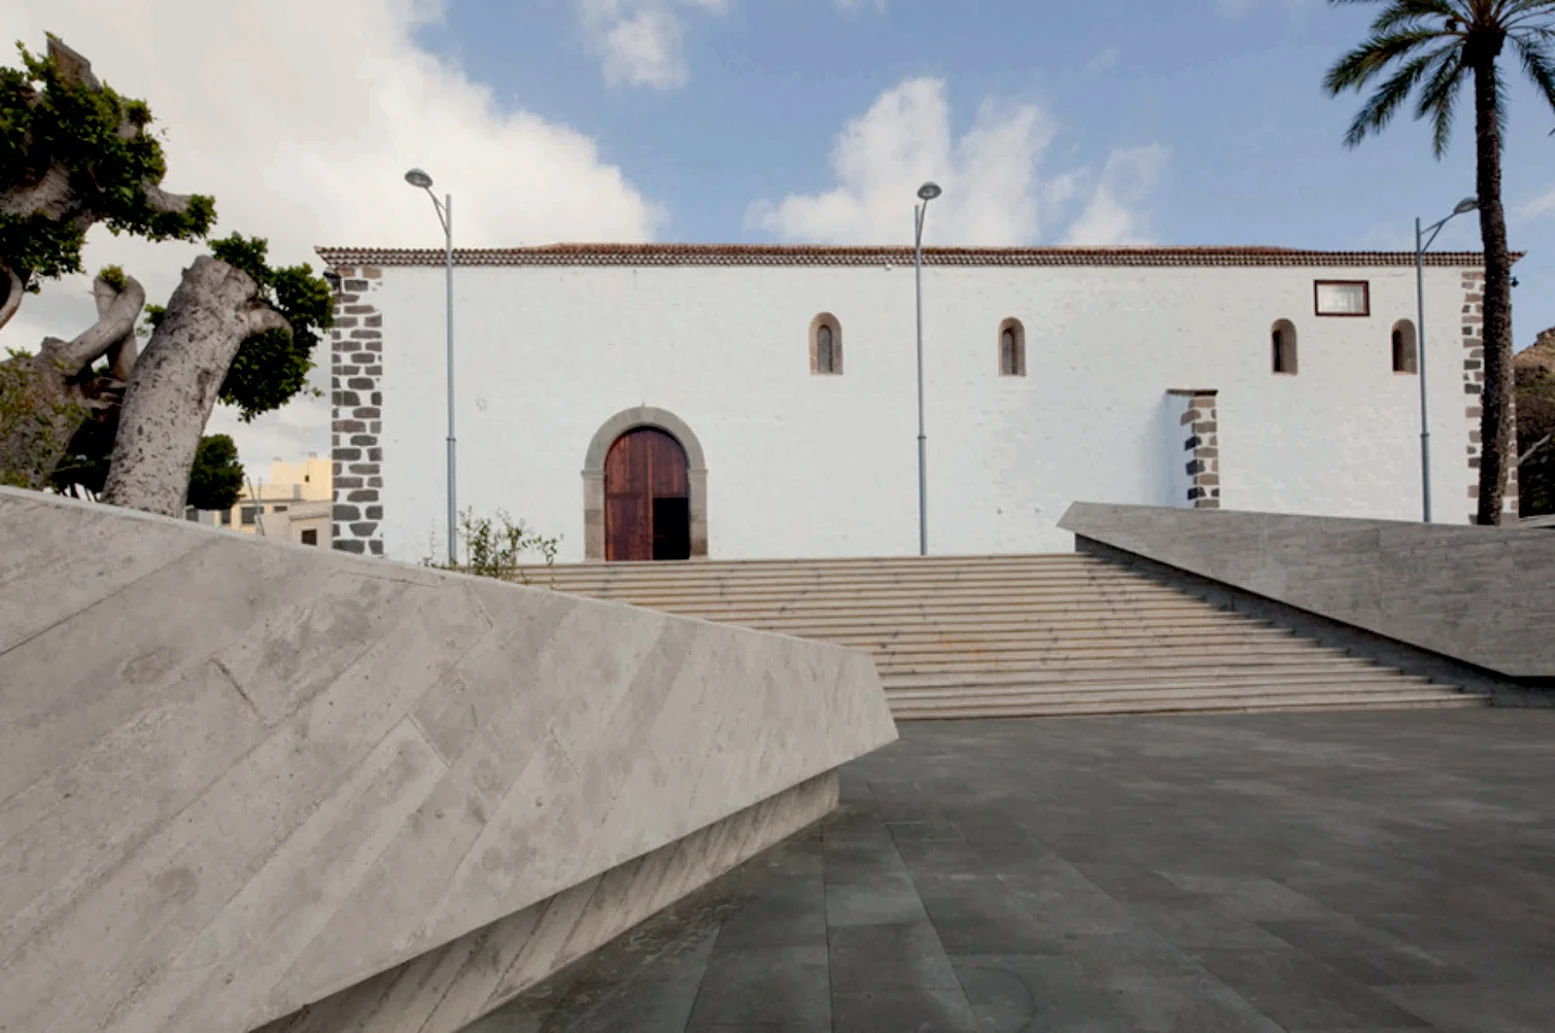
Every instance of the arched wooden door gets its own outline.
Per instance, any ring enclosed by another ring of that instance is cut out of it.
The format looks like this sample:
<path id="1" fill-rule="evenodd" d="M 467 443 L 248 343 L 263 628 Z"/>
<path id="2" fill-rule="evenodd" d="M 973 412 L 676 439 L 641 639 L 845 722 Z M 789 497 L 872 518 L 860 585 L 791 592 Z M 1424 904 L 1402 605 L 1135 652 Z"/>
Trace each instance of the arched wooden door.
<path id="1" fill-rule="evenodd" d="M 686 451 L 674 437 L 660 429 L 644 427 L 626 432 L 612 444 L 604 463 L 605 557 L 606 561 L 684 560 L 690 557 L 690 497 Z"/>

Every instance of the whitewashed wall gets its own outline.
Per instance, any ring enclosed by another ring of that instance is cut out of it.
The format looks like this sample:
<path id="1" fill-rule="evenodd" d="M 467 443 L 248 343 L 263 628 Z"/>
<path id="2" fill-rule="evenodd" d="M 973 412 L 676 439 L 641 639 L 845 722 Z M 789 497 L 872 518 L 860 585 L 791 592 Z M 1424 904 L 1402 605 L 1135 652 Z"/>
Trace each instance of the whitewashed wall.
<path id="1" fill-rule="evenodd" d="M 1179 452 L 1161 439 L 1168 388 L 1218 388 L 1223 506 L 1240 510 L 1419 519 L 1418 379 L 1390 371 L 1390 327 L 1415 313 L 1413 268 L 929 268 L 924 275 L 930 552 L 946 553 L 1068 550 L 1073 539 L 1054 525 L 1071 500 L 1181 505 L 1180 478 L 1162 459 Z M 642 404 L 671 410 L 694 429 L 707 456 L 710 556 L 717 558 L 910 554 L 918 548 L 912 268 L 893 268 L 733 267 L 461 267 L 455 271 L 460 504 L 487 514 L 501 508 L 562 539 L 561 561 L 584 556 L 582 462 L 593 433 L 614 413 Z M 439 550 L 444 526 L 444 281 L 440 268 L 385 267 L 376 300 L 383 312 L 383 529 L 387 555 L 411 561 Z M 1437 519 L 1462 523 L 1469 513 L 1459 269 L 1426 270 Z M 1315 279 L 1369 279 L 1370 318 L 1314 318 Z M 811 376 L 806 331 L 817 311 L 832 311 L 842 323 L 845 375 Z M 1027 377 L 998 377 L 997 327 L 1012 315 L 1026 326 Z M 1299 329 L 1299 376 L 1270 373 L 1269 327 L 1283 317 Z"/>

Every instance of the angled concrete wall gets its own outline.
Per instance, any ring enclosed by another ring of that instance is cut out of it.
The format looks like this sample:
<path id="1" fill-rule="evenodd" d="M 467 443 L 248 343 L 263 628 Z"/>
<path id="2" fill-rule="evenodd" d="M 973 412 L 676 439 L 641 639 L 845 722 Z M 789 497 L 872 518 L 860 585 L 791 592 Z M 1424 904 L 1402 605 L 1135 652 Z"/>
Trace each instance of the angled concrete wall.
<path id="1" fill-rule="evenodd" d="M 451 1030 L 822 812 L 835 800 L 834 768 L 895 738 L 871 659 L 863 653 L 486 580 L 270 542 L 139 514 L 0 488 L 0 1030 L 241 1033 L 268 1024 L 293 1029 L 326 1001 L 340 1029 L 390 1030 L 419 1008 L 428 1018 L 417 1031 Z"/>
<path id="2" fill-rule="evenodd" d="M 1230 511 L 1200 511 L 1075 502 L 1060 522 L 1060 527 L 1090 541 L 1514 679 L 1537 680 L 1555 678 L 1555 544 L 1546 530 L 1445 525 Z"/>

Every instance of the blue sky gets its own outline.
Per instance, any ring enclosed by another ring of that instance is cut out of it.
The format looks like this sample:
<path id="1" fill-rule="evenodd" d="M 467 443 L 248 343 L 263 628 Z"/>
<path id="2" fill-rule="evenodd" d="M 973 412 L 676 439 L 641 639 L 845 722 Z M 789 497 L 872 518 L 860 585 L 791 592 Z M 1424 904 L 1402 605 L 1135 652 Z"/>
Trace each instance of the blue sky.
<path id="1" fill-rule="evenodd" d="M 476 0 L 155 0 L 108 6 L 100 0 L 11 0 L 0 28 L 37 48 L 52 31 L 89 57 L 108 84 L 149 101 L 167 142 L 168 189 L 215 194 L 221 234 L 235 230 L 268 237 L 275 260 L 316 262 L 315 245 L 440 246 L 440 231 L 426 198 L 403 183 L 404 169 L 423 165 L 455 197 L 458 244 L 471 247 L 591 240 L 909 242 L 915 186 L 932 176 L 946 187 L 928 219 L 929 243 L 976 245 L 1115 243 L 1274 245 L 1335 249 L 1410 250 L 1414 217 L 1435 221 L 1473 190 L 1472 115 L 1465 107 L 1448 158 L 1433 160 L 1426 127 L 1404 115 L 1382 136 L 1348 152 L 1341 140 L 1360 98 L 1326 99 L 1319 86 L 1326 68 L 1363 35 L 1374 7 L 1312 0 Z M 1526 251 L 1513 304 L 1517 347 L 1555 323 L 1555 262 L 1545 245 L 1555 229 L 1555 117 L 1514 77 L 1504 183 L 1513 247 Z M 210 430 L 233 433 L 248 464 L 328 449 L 328 404 L 304 397 L 248 426 L 218 408 Z M 94 319 L 86 276 L 48 283 L 0 333 L 0 346 L 33 347 L 44 335 L 73 336 Z M 116 239 L 99 227 L 88 236 L 86 268 L 119 263 L 163 302 L 198 246 Z M 1461 217 L 1439 237 L 1438 248 L 1478 249 L 1477 221 Z M 313 381 L 327 388 L 327 363 Z"/>
<path id="2" fill-rule="evenodd" d="M 664 84 L 607 81 L 603 55 L 573 1 L 455 0 L 443 24 L 425 27 L 420 38 L 509 102 L 585 132 L 666 214 L 655 236 L 690 241 L 789 239 L 749 217 L 753 201 L 824 192 L 837 183 L 829 161 L 842 127 L 904 81 L 926 77 L 942 81 L 953 137 L 969 131 L 983 102 L 1035 106 L 1051 121 L 1053 136 L 1037 166 L 1054 172 L 1103 168 L 1116 150 L 1161 147 L 1158 174 L 1129 201 L 1139 220 L 1134 237 L 1164 244 L 1266 244 L 1310 247 L 1409 249 L 1415 215 L 1434 221 L 1473 190 L 1472 109 L 1464 105 L 1449 157 L 1439 162 L 1431 156 L 1426 127 L 1405 114 L 1381 136 L 1350 152 L 1340 142 L 1359 97 L 1326 98 L 1319 86 L 1326 67 L 1365 33 L 1372 5 L 1331 6 L 1311 0 L 1089 0 L 1081 4 L 1043 0 L 888 0 L 843 12 L 834 0 L 743 0 L 669 7 L 681 33 L 683 77 Z M 1555 229 L 1555 118 L 1521 82 L 1513 88 L 1504 195 L 1512 215 L 1512 245 L 1531 252 L 1518 269 L 1518 348 L 1555 320 L 1552 262 L 1541 245 Z M 1443 232 L 1437 247 L 1478 247 L 1476 220 L 1461 217 Z M 900 234 L 911 235 L 911 192 L 900 198 Z M 1062 225 L 1039 228 L 1031 242 L 1063 242 Z M 952 227 L 936 241 L 957 244 Z"/>

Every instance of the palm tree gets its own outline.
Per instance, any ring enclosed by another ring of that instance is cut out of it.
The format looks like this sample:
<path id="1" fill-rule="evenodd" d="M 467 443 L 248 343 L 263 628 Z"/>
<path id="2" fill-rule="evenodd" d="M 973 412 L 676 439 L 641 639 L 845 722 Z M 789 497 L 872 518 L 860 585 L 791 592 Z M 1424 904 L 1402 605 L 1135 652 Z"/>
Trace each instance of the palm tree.
<path id="1" fill-rule="evenodd" d="M 1415 118 L 1432 120 L 1434 154 L 1439 160 L 1446 151 L 1459 89 L 1472 77 L 1476 137 L 1477 193 L 1485 267 L 1483 310 L 1484 360 L 1478 524 L 1499 523 L 1515 446 L 1511 319 L 1511 264 L 1501 192 L 1501 149 L 1506 117 L 1505 96 L 1498 61 L 1508 44 L 1524 71 L 1555 110 L 1555 0 L 1329 0 L 1333 3 L 1382 3 L 1367 40 L 1339 60 L 1326 74 L 1323 86 L 1332 97 L 1350 88 L 1358 92 L 1388 72 L 1353 120 L 1344 141 L 1350 147 L 1381 131 L 1416 91 Z"/>

